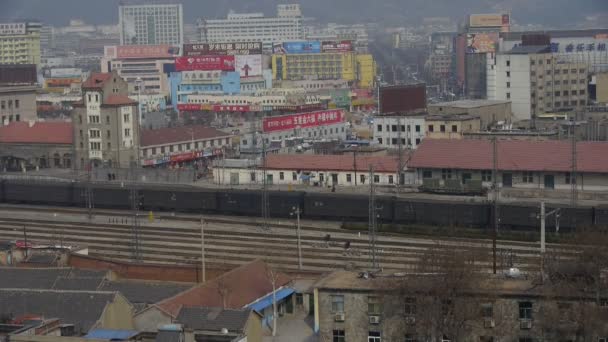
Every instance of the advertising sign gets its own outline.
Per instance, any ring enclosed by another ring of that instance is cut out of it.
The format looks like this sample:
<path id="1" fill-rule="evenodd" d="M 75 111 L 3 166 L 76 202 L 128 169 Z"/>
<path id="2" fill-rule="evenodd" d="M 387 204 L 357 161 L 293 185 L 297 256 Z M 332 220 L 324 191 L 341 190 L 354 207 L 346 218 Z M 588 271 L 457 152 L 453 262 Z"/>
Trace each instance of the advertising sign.
<path id="1" fill-rule="evenodd" d="M 53 78 L 78 77 L 81 77 L 82 73 L 82 70 L 77 68 L 56 68 L 50 70 L 50 76 Z"/>
<path id="2" fill-rule="evenodd" d="M 3 23 L 1 24 L 0 25 L 0 35 L 22 35 L 26 34 L 26 24 L 24 23 Z"/>
<path id="3" fill-rule="evenodd" d="M 290 115 L 271 117 L 267 117 L 263 119 L 263 131 L 267 133 L 276 131 L 291 130 L 297 128 L 317 127 L 318 126 L 328 125 L 340 123 L 345 121 L 345 114 L 343 110 L 339 109 L 328 110 L 306 113 L 301 113 Z"/>
<path id="4" fill-rule="evenodd" d="M 415 84 L 413 85 L 403 85 L 380 87 L 380 109 L 377 111 L 381 114 L 400 113 L 414 112 L 426 109 L 426 88 L 425 84 Z"/>
<path id="5" fill-rule="evenodd" d="M 273 52 L 276 54 L 294 54 L 317 53 L 321 53 L 321 45 L 320 41 L 301 41 L 299 42 L 285 42 L 281 44 L 273 44 Z"/>
<path id="6" fill-rule="evenodd" d="M 193 111 L 201 111 L 203 110 L 203 106 L 202 104 L 192 103 L 185 103 L 181 104 L 177 104 L 177 108 L 179 112 L 184 111 L 188 112 Z"/>
<path id="7" fill-rule="evenodd" d="M 501 27 L 510 25 L 510 18 L 508 14 L 474 14 L 469 16 L 469 27 Z"/>
<path id="8" fill-rule="evenodd" d="M 123 59 L 136 58 L 172 58 L 179 55 L 180 48 L 169 45 L 124 45 L 122 46 L 117 46 L 105 47 L 105 53 L 106 57 Z"/>
<path id="9" fill-rule="evenodd" d="M 255 105 L 213 105 L 212 107 L 212 111 L 217 112 L 251 112 L 260 111 L 262 107 Z"/>
<path id="10" fill-rule="evenodd" d="M 165 97 L 161 94 L 151 94 L 147 95 L 143 95 L 131 96 L 132 100 L 139 101 L 141 113 L 145 113 L 162 111 L 166 109 L 166 101 Z"/>
<path id="11" fill-rule="evenodd" d="M 467 40 L 466 53 L 481 53 L 496 52 L 496 45 L 499 38 L 497 33 L 476 33 L 472 34 L 467 34 Z"/>
<path id="12" fill-rule="evenodd" d="M 322 52 L 349 52 L 353 51 L 352 41 L 347 41 L 333 42 L 325 41 L 327 42 L 322 42 Z"/>
<path id="13" fill-rule="evenodd" d="M 193 71 L 197 70 L 206 71 L 218 70 L 225 71 L 235 71 L 235 56 L 199 56 L 197 57 L 180 57 L 176 58 L 175 63 L 175 71 Z"/>
<path id="14" fill-rule="evenodd" d="M 213 43 L 191 44 L 184 44 L 184 51 L 183 55 L 189 57 L 193 56 L 212 55 L 262 55 L 262 42 L 237 42 L 235 43 Z"/>
<path id="15" fill-rule="evenodd" d="M 239 72 L 241 77 L 260 76 L 262 75 L 262 55 L 236 55 L 235 58 L 235 70 Z"/>
<path id="16" fill-rule="evenodd" d="M 46 87 L 70 87 L 72 84 L 77 83 L 81 83 L 81 79 L 79 78 L 53 78 L 49 79 L 45 80 Z"/>
<path id="17" fill-rule="evenodd" d="M 212 71 L 182 71 L 182 79 L 186 84 L 207 83 L 219 83 L 221 76 L 221 71 L 217 70 Z"/>

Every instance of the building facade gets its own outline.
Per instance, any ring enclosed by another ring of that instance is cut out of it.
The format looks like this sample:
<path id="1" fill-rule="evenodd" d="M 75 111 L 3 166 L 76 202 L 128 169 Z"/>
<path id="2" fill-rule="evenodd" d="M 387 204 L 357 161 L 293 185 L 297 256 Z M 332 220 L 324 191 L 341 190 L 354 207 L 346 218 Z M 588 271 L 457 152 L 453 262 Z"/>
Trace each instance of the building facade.
<path id="1" fill-rule="evenodd" d="M 41 24 L 37 22 L 2 22 L 0 25 L 0 64 L 35 64 L 39 66 L 41 57 L 40 38 Z"/>
<path id="2" fill-rule="evenodd" d="M 465 113 L 469 115 L 480 117 L 480 128 L 483 130 L 487 130 L 498 125 L 509 125 L 512 121 L 511 101 L 487 100 L 459 100 L 461 101 L 444 102 L 440 103 L 428 104 L 428 112 L 432 115 L 457 114 Z"/>
<path id="3" fill-rule="evenodd" d="M 487 99 L 508 101 L 512 101 L 512 109 L 515 121 L 535 119 L 539 114 L 568 110 L 580 110 L 586 106 L 588 97 L 587 90 L 587 63 L 574 63 L 562 60 L 556 55 L 547 52 L 549 48 L 525 47 L 515 48 L 510 52 L 489 57 L 487 75 Z"/>
<path id="4" fill-rule="evenodd" d="M 462 139 L 466 133 L 480 132 L 480 121 L 479 117 L 473 116 L 467 114 L 457 115 L 445 114 L 443 115 L 428 115 L 425 119 L 425 123 L 426 137 L 430 139 Z"/>
<path id="5" fill-rule="evenodd" d="M 160 44 L 179 45 L 184 44 L 183 19 L 183 9 L 181 4 L 151 4 L 145 5 L 119 5 L 120 45 L 156 45 Z"/>
<path id="6" fill-rule="evenodd" d="M 200 41 L 204 43 L 239 42 L 257 42 L 262 41 L 264 50 L 271 51 L 273 43 L 278 43 L 286 41 L 296 41 L 304 39 L 304 31 L 302 23 L 302 15 L 299 4 L 282 4 L 277 6 L 277 17 L 266 17 L 261 13 L 229 13 L 226 19 L 200 19 L 198 26 L 200 34 Z"/>
<path id="7" fill-rule="evenodd" d="M 13 122 L 37 120 L 36 94 L 39 87 L 34 85 L 8 85 L 4 86 L 0 85 L 0 126 L 7 125 Z"/>
<path id="8" fill-rule="evenodd" d="M 386 148 L 397 149 L 401 143 L 402 149 L 416 149 L 425 137 L 425 115 L 409 115 L 407 116 L 375 116 L 373 124 L 373 138 L 376 143 Z"/>
<path id="9" fill-rule="evenodd" d="M 94 73 L 82 84 L 83 97 L 82 102 L 74 104 L 72 114 L 75 142 L 75 167 L 79 169 L 102 166 L 126 168 L 136 164 L 138 159 L 139 143 L 139 119 L 137 111 L 137 102 L 132 100 L 128 96 L 128 83 L 115 72 L 109 73 Z"/>

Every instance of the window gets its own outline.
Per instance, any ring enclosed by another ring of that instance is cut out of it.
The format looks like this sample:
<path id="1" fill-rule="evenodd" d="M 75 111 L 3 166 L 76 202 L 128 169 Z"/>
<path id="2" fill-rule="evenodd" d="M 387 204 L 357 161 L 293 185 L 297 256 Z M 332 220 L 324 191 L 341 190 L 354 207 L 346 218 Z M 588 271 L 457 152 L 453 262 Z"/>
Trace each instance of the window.
<path id="1" fill-rule="evenodd" d="M 510 77 L 511 74 L 510 71 L 507 71 L 506 73 L 506 77 Z"/>
<path id="2" fill-rule="evenodd" d="M 586 93 L 586 91 L 582 89 L 579 91 L 580 96 L 581 95 L 585 95 Z"/>
<path id="3" fill-rule="evenodd" d="M 374 175 L 374 183 L 379 183 L 380 181 L 380 176 L 378 175 Z"/>
<path id="4" fill-rule="evenodd" d="M 572 182 L 576 183 L 576 180 L 571 178 L 573 177 L 572 176 L 570 172 L 566 172 L 568 173 L 565 173 L 565 183 L 568 184 L 572 184 Z"/>
<path id="5" fill-rule="evenodd" d="M 552 70 L 546 70 L 546 74 L 549 75 L 553 74 L 552 73 Z M 559 69 L 558 71 L 557 69 L 556 74 L 559 73 Z"/>
<path id="6" fill-rule="evenodd" d="M 568 96 L 569 94 L 570 93 L 566 90 L 563 91 L 563 96 Z"/>
<path id="7" fill-rule="evenodd" d="M 555 91 L 554 94 L 554 96 L 560 96 L 560 91 Z"/>
<path id="8" fill-rule="evenodd" d="M 169 148 L 169 152 L 174 152 L 174 145 L 170 145 Z"/>
<path id="9" fill-rule="evenodd" d="M 398 145 L 399 143 L 397 138 L 393 138 L 391 139 L 392 141 L 392 145 Z"/>
<path id="10" fill-rule="evenodd" d="M 251 172 L 250 175 L 250 180 L 251 182 L 255 182 L 256 180 L 256 176 L 255 172 Z"/>
<path id="11" fill-rule="evenodd" d="M 506 97 L 507 99 L 511 99 L 511 93 L 507 92 L 509 93 L 506 93 Z"/>
<path id="12" fill-rule="evenodd" d="M 100 121 L 100 117 L 96 115 L 93 115 L 89 116 L 89 123 L 94 124 L 98 124 Z"/>
<path id="13" fill-rule="evenodd" d="M 347 174 L 346 176 L 346 180 L 349 184 L 350 183 L 352 182 L 352 178 L 351 174 Z"/>
<path id="14" fill-rule="evenodd" d="M 363 184 L 365 183 L 366 176 L 364 175 L 360 175 L 360 183 Z"/>
<path id="15" fill-rule="evenodd" d="M 579 69 L 579 73 L 583 74 L 584 73 L 586 72 L 584 68 L 580 68 L 582 69 Z"/>
<path id="16" fill-rule="evenodd" d="M 124 135 L 125 137 L 129 137 L 131 134 L 131 129 L 127 128 L 125 129 L 124 130 Z"/>
<path id="17" fill-rule="evenodd" d="M 20 104 L 20 100 L 16 99 L 15 102 L 15 108 L 19 108 Z"/>
<path id="18" fill-rule="evenodd" d="M 101 137 L 100 131 L 98 130 L 90 130 L 89 133 L 89 137 L 95 139 L 97 139 Z"/>
<path id="19" fill-rule="evenodd" d="M 130 114 L 124 114 L 123 117 L 123 122 L 125 123 L 129 123 L 130 121 Z"/>
<path id="20" fill-rule="evenodd" d="M 534 181 L 534 179 L 533 172 L 526 171 L 522 173 L 522 179 L 523 183 L 533 183 Z"/>
<path id="21" fill-rule="evenodd" d="M 554 107 L 560 107 L 561 105 L 561 101 L 557 101 L 556 103 L 555 101 Z"/>
<path id="22" fill-rule="evenodd" d="M 5 101 L 1 101 L 0 104 L 0 108 L 2 109 L 6 109 L 6 103 Z"/>
<path id="23" fill-rule="evenodd" d="M 383 138 L 377 138 L 379 144 L 383 144 Z"/>
<path id="24" fill-rule="evenodd" d="M 109 126 L 110 122 L 110 116 L 106 116 L 106 124 L 108 124 Z"/>
<path id="25" fill-rule="evenodd" d="M 532 302 L 519 302 L 519 319 L 522 320 L 531 320 L 532 318 Z"/>
<path id="26" fill-rule="evenodd" d="M 381 307 L 380 298 L 376 296 L 368 296 L 368 314 L 371 315 L 377 315 L 381 314 L 382 309 Z"/>
<path id="27" fill-rule="evenodd" d="M 546 62 L 547 65 L 550 65 L 551 63 L 551 59 L 547 59 Z"/>
<path id="28" fill-rule="evenodd" d="M 332 313 L 343 313 L 344 311 L 344 296 L 342 295 L 332 295 L 331 297 L 332 309 Z"/>
<path id="29" fill-rule="evenodd" d="M 420 138 L 416 138 L 415 142 L 417 146 L 418 145 L 419 145 L 421 141 L 421 139 Z"/>
<path id="30" fill-rule="evenodd" d="M 492 181 L 492 171 L 490 170 L 482 170 L 481 174 L 482 180 L 483 181 L 488 182 Z"/>
<path id="31" fill-rule="evenodd" d="M 415 131 L 418 132 L 420 132 L 420 125 L 416 125 L 415 127 Z"/>
<path id="32" fill-rule="evenodd" d="M 407 316 L 412 316 L 416 315 L 416 298 L 412 297 L 406 297 L 404 303 L 404 314 Z"/>
<path id="33" fill-rule="evenodd" d="M 432 178 L 432 171 L 430 170 L 424 170 L 423 173 L 423 178 L 428 179 Z"/>
<path id="34" fill-rule="evenodd" d="M 531 65 L 535 65 L 536 63 L 536 61 L 535 60 L 531 60 L 530 63 Z"/>
<path id="35" fill-rule="evenodd" d="M 368 342 L 381 342 L 381 332 L 369 331 L 368 336 Z"/>
<path id="36" fill-rule="evenodd" d="M 506 82 L 506 87 L 509 88 L 510 88 L 511 83 L 510 82 Z"/>
<path id="37" fill-rule="evenodd" d="M 394 176 L 390 175 L 388 177 L 388 182 L 389 184 L 393 184 L 394 180 Z"/>
<path id="38" fill-rule="evenodd" d="M 429 132 L 434 132 L 434 125 L 429 125 L 429 130 L 428 128 Z"/>
<path id="39" fill-rule="evenodd" d="M 509 67 L 510 65 L 510 60 L 507 60 L 506 62 L 506 66 Z"/>
<path id="40" fill-rule="evenodd" d="M 580 100 L 579 103 L 580 106 L 584 106 L 586 103 L 586 101 L 584 100 Z"/>
<path id="41" fill-rule="evenodd" d="M 345 336 L 345 331 L 343 330 L 333 330 L 333 342 L 344 342 L 346 341 Z"/>
<path id="42" fill-rule="evenodd" d="M 493 304 L 491 303 L 484 303 L 486 304 L 482 304 L 481 311 L 482 317 L 485 318 L 493 318 Z"/>
<path id="43" fill-rule="evenodd" d="M 392 133 L 393 132 L 397 132 L 397 125 L 392 125 L 391 128 Z"/>
<path id="44" fill-rule="evenodd" d="M 442 179 L 444 180 L 451 179 L 452 177 L 452 170 L 450 169 L 442 169 Z"/>
<path id="45" fill-rule="evenodd" d="M 404 341 L 407 342 L 416 342 L 416 338 L 415 335 L 411 334 L 406 334 L 405 337 Z"/>
<path id="46" fill-rule="evenodd" d="M 292 172 L 292 180 L 295 181 L 297 180 L 297 174 L 296 172 Z"/>
<path id="47" fill-rule="evenodd" d="M 96 151 L 102 150 L 101 149 L 101 143 L 99 142 L 91 142 L 90 145 L 90 149 Z"/>
<path id="48" fill-rule="evenodd" d="M 377 125 L 377 130 L 378 132 L 382 132 L 382 125 L 380 124 Z"/>
<path id="49" fill-rule="evenodd" d="M 446 129 L 445 125 L 440 125 L 440 130 L 441 132 L 445 132 L 446 130 Z"/>

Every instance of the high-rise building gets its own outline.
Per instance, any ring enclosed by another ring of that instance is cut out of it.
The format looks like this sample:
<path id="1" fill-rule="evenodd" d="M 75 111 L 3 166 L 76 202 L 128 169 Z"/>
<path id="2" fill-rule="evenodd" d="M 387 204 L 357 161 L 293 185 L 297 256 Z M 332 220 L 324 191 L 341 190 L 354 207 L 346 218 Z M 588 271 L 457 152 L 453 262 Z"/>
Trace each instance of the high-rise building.
<path id="1" fill-rule="evenodd" d="M 287 41 L 295 41 L 304 39 L 304 31 L 302 23 L 302 13 L 298 4 L 285 4 L 277 6 L 277 17 L 265 17 L 263 13 L 229 13 L 226 19 L 203 19 L 199 20 L 199 30 L 201 37 L 201 42 L 208 43 L 253 42 L 263 42 L 264 50 L 270 50 L 272 47 L 272 43 L 281 43 Z"/>
<path id="2" fill-rule="evenodd" d="M 34 64 L 39 65 L 41 53 L 40 42 L 40 33 L 42 25 L 38 22 L 8 22 L 0 23 L 0 64 Z"/>
<path id="3" fill-rule="evenodd" d="M 151 4 L 149 5 L 123 5 L 119 7 L 119 17 L 120 39 L 121 45 L 156 45 L 161 44 L 180 45 L 184 43 L 183 20 L 183 10 L 181 4 Z"/>
<path id="4" fill-rule="evenodd" d="M 82 85 L 83 98 L 81 102 L 75 104 L 72 113 L 72 118 L 75 139 L 74 143 L 76 167 L 82 169 L 90 166 L 129 167 L 137 162 L 139 146 L 139 119 L 137 113 L 137 102 L 132 100 L 128 96 L 128 84 L 115 71 L 111 73 L 93 73 Z"/>
<path id="5" fill-rule="evenodd" d="M 55 31 L 54 27 L 50 26 L 42 26 L 40 33 L 40 43 L 41 51 L 45 52 L 48 51 L 53 50 L 55 47 Z"/>

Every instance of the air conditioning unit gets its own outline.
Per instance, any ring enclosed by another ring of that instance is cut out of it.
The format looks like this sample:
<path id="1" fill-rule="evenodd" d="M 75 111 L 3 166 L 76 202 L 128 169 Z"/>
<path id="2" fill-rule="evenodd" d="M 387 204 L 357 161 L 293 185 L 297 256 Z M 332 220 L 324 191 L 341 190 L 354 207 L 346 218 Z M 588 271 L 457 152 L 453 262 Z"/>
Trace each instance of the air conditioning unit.
<path id="1" fill-rule="evenodd" d="M 525 329 L 527 330 L 532 328 L 532 321 L 530 320 L 521 320 L 520 323 L 520 329 Z"/>
<path id="2" fill-rule="evenodd" d="M 405 319 L 406 324 L 410 325 L 414 325 L 416 322 L 416 318 L 413 316 L 407 316 Z"/>
<path id="3" fill-rule="evenodd" d="M 485 319 L 484 322 L 484 328 L 494 328 L 495 326 L 495 321 L 492 319 Z"/>
<path id="4" fill-rule="evenodd" d="M 379 324 L 380 322 L 380 316 L 369 316 L 369 323 L 372 324 Z"/>
<path id="5" fill-rule="evenodd" d="M 334 320 L 337 322 L 344 322 L 345 318 L 345 314 L 343 313 L 336 313 L 334 317 Z"/>

